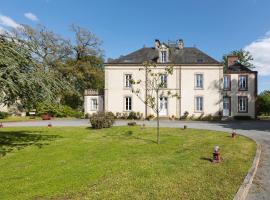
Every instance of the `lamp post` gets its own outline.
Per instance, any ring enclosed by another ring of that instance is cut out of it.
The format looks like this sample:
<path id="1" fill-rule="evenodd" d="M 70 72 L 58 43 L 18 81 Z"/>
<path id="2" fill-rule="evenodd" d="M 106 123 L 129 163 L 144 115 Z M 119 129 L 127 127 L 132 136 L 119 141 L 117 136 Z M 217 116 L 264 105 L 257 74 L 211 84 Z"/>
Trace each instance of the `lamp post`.
<path id="1" fill-rule="evenodd" d="M 213 162 L 216 163 L 220 163 L 221 159 L 220 155 L 219 146 L 215 146 L 214 148 L 213 155 Z"/>

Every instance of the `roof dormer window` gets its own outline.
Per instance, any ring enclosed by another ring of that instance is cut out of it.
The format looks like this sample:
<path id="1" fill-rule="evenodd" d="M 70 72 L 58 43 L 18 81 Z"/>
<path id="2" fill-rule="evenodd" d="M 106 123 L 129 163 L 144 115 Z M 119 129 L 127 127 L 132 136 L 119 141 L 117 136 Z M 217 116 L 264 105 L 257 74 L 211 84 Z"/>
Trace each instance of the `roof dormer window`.
<path id="1" fill-rule="evenodd" d="M 161 51 L 161 62 L 163 63 L 167 62 L 167 51 Z"/>

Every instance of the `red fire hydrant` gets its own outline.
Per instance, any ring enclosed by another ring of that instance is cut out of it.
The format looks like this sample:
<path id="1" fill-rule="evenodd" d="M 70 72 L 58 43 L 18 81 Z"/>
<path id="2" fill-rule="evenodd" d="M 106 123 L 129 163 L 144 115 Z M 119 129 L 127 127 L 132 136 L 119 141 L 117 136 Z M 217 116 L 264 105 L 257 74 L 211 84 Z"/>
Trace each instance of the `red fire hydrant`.
<path id="1" fill-rule="evenodd" d="M 4 127 L 2 121 L 0 124 L 0 128 L 3 128 Z"/>
<path id="2" fill-rule="evenodd" d="M 213 157 L 213 162 L 216 163 L 220 163 L 221 159 L 221 158 L 219 150 L 219 146 L 215 146 L 214 148 Z"/>
<path id="3" fill-rule="evenodd" d="M 232 133 L 232 138 L 235 138 L 237 134 L 236 135 L 236 130 L 234 129 Z"/>

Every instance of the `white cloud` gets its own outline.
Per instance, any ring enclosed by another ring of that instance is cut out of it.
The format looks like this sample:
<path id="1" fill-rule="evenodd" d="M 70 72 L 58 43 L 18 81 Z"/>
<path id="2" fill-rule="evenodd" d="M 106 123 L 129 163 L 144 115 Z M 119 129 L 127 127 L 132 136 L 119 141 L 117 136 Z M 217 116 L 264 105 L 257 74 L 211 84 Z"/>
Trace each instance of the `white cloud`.
<path id="1" fill-rule="evenodd" d="M 38 21 L 38 17 L 32 13 L 30 12 L 26 13 L 24 13 L 24 16 L 30 20 L 34 21 Z"/>
<path id="2" fill-rule="evenodd" d="M 4 15 L 0 15 L 0 25 L 7 27 L 16 28 L 14 29 L 21 28 L 22 26 L 9 17 Z"/>
<path id="3" fill-rule="evenodd" d="M 265 76 L 270 75 L 270 32 L 268 31 L 263 38 L 258 39 L 246 46 L 244 49 L 250 52 L 253 57 L 254 58 L 253 63 L 256 67 L 256 69 L 259 73 L 261 75 Z"/>

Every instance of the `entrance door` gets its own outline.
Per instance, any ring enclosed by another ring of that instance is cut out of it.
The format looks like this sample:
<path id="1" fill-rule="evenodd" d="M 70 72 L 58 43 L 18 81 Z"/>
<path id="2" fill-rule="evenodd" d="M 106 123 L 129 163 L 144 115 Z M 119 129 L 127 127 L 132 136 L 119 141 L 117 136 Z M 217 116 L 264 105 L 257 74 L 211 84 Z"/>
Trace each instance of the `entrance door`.
<path id="1" fill-rule="evenodd" d="M 224 97 L 223 100 L 223 116 L 228 117 L 226 116 L 230 116 L 230 98 L 228 97 Z"/>
<path id="2" fill-rule="evenodd" d="M 167 116 L 168 114 L 168 101 L 167 97 L 160 97 L 159 101 L 160 109 L 160 114 L 159 112 L 160 116 Z"/>

